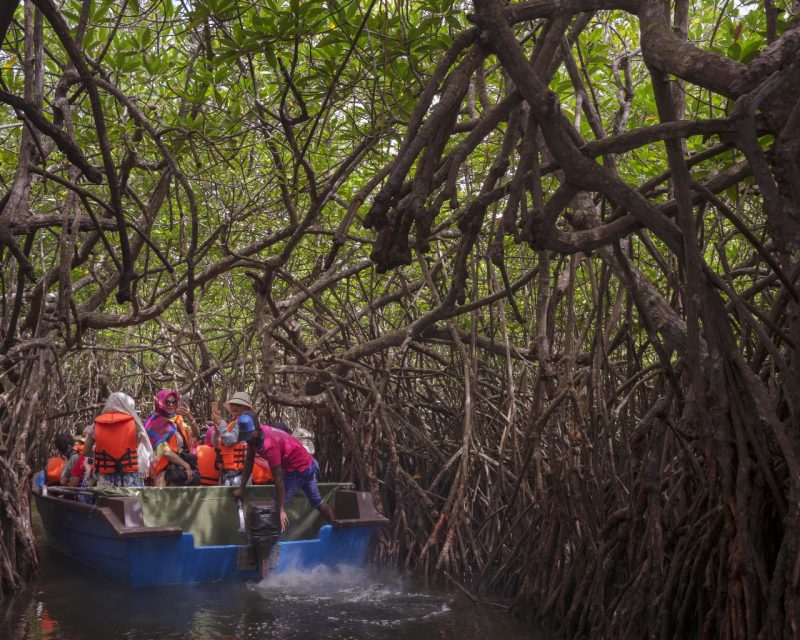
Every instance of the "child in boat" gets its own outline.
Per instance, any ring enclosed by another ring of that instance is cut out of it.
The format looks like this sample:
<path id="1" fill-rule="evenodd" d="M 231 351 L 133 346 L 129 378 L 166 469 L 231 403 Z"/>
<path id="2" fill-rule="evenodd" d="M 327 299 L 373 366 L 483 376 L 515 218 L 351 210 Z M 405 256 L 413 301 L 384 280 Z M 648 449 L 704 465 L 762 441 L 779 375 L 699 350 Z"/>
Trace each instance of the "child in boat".
<path id="1" fill-rule="evenodd" d="M 334 515 L 330 506 L 323 501 L 317 486 L 317 478 L 318 466 L 316 461 L 296 438 L 286 432 L 262 424 L 257 430 L 239 433 L 240 440 L 247 443 L 246 457 L 242 477 L 242 484 L 246 486 L 252 472 L 255 456 L 259 455 L 268 462 L 275 486 L 275 502 L 282 532 L 289 526 L 289 520 L 284 507 L 298 490 L 302 489 L 312 506 L 318 510 L 328 523 L 333 523 Z M 234 493 L 235 497 L 242 498 L 244 494 L 244 486 L 240 486 Z"/>
<path id="2" fill-rule="evenodd" d="M 179 395 L 175 390 L 162 389 L 154 397 L 154 410 L 145 422 L 145 428 L 153 449 L 153 466 L 151 470 L 151 480 L 155 486 L 161 487 L 199 484 L 199 475 L 196 470 L 197 466 L 197 457 L 188 452 L 191 442 L 191 436 L 185 427 L 182 415 L 178 414 L 179 404 Z M 187 406 L 183 404 L 181 413 L 187 413 L 193 423 L 195 422 Z"/>
<path id="3" fill-rule="evenodd" d="M 148 461 L 152 455 L 152 447 L 143 424 L 136 410 L 134 399 L 122 392 L 115 392 L 109 395 L 102 412 L 89 427 L 84 448 L 87 464 L 94 472 L 97 487 L 112 486 L 143 486 L 143 479 L 149 471 L 143 459 Z M 140 467 L 140 456 L 143 461 Z"/>
<path id="4" fill-rule="evenodd" d="M 211 437 L 212 442 L 217 451 L 220 464 L 220 484 L 231 486 L 240 486 L 247 445 L 242 439 L 241 435 L 255 432 L 259 421 L 253 410 L 250 396 L 245 392 L 241 391 L 234 394 L 224 406 L 232 418 L 227 422 L 223 420 L 216 403 L 212 403 L 212 419 L 217 426 Z"/>

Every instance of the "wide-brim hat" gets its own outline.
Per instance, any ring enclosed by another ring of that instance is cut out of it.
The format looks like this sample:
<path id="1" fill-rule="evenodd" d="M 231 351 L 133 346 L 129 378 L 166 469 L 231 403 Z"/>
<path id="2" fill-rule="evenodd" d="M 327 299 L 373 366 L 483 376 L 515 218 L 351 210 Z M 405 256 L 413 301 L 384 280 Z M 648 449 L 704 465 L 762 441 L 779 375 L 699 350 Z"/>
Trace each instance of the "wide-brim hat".
<path id="1" fill-rule="evenodd" d="M 252 405 L 250 397 L 248 393 L 241 391 L 235 393 L 230 397 L 226 403 L 226 406 L 231 404 L 235 404 L 245 406 L 250 409 L 252 409 Z"/>

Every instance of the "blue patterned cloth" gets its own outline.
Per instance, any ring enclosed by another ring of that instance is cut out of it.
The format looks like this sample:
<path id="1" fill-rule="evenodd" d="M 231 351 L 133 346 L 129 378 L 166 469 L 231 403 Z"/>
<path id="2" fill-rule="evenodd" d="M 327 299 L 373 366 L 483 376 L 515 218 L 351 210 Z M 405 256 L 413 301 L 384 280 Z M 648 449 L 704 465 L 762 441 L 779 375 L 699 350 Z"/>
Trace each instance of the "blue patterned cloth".
<path id="1" fill-rule="evenodd" d="M 96 486 L 99 487 L 108 487 L 112 486 L 123 487 L 139 487 L 143 486 L 143 480 L 136 471 L 131 473 L 98 474 Z"/>

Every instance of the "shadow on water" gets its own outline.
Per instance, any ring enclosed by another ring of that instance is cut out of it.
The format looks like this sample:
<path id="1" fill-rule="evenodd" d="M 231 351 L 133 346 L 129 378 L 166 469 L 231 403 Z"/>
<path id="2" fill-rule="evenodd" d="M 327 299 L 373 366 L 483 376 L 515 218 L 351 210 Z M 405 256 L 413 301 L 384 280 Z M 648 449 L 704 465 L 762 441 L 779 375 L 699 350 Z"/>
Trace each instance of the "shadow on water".
<path id="1" fill-rule="evenodd" d="M 36 582 L 12 599 L 0 611 L 0 638 L 19 640 L 68 640 L 101 639 L 152 640 L 187 638 L 198 640 L 305 639 L 423 640 L 427 638 L 458 638 L 469 640 L 495 637 L 510 640 L 547 640 L 549 636 L 494 608 L 475 605 L 459 594 L 425 588 L 392 572 L 365 569 L 341 568 L 271 576 L 261 583 L 225 583 L 141 589 L 125 588 L 54 552 L 47 542 L 36 515 L 33 526 L 41 543 L 41 570 Z"/>

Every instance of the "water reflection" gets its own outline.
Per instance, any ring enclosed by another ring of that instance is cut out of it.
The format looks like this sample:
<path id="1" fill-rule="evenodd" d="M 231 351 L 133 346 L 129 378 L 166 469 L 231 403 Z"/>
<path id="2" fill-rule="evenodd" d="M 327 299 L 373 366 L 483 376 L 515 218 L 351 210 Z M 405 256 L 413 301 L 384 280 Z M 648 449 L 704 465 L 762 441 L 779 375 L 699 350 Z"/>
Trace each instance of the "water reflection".
<path id="1" fill-rule="evenodd" d="M 45 542 L 42 546 L 42 569 L 36 583 L 10 601 L 0 614 L 0 636 L 21 640 L 77 640 L 90 639 L 160 640 L 189 638 L 194 640 L 309 639 L 323 638 L 336 640 L 363 639 L 422 640 L 428 638 L 461 638 L 465 640 L 500 637 L 510 640 L 545 640 L 546 636 L 531 630 L 530 626 L 494 609 L 475 606 L 460 595 L 421 588 L 410 581 L 390 572 L 347 568 L 274 576 L 262 583 L 239 583 L 134 589 L 124 587 L 52 552 Z M 37 534 L 43 535 L 36 521 Z"/>

